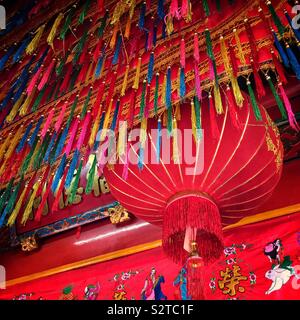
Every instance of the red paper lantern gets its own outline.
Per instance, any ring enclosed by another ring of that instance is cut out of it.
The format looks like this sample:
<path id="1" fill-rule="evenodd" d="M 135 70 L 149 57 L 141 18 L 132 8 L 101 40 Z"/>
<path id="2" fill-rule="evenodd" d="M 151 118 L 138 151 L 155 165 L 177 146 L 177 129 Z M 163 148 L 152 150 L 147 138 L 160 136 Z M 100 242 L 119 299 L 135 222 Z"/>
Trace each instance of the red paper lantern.
<path id="1" fill-rule="evenodd" d="M 129 163 L 127 180 L 122 178 L 123 164 L 116 164 L 112 167 L 106 167 L 104 173 L 112 193 L 121 204 L 128 210 L 137 216 L 153 224 L 162 225 L 163 231 L 163 249 L 177 263 L 184 263 L 188 256 L 186 241 L 193 240 L 197 242 L 199 253 L 205 263 L 211 262 L 220 257 L 223 248 L 222 227 L 235 223 L 244 217 L 250 214 L 269 197 L 276 186 L 281 176 L 283 151 L 278 130 L 263 107 L 259 106 L 263 121 L 256 121 L 249 99 L 245 96 L 244 104 L 236 114 L 240 123 L 239 127 L 233 125 L 232 114 L 224 102 L 225 114 L 215 118 L 220 132 L 219 140 L 212 138 L 208 100 L 203 100 L 201 107 L 202 126 L 204 133 L 201 142 L 197 145 L 192 139 L 192 145 L 188 146 L 186 141 L 183 142 L 182 150 L 187 147 L 186 153 L 197 155 L 195 163 L 190 165 L 184 156 L 180 165 L 171 160 L 169 164 L 161 159 L 159 163 L 145 163 L 141 171 L 137 165 L 139 155 L 132 150 L 135 143 L 131 143 L 131 157 L 135 158 L 135 164 Z M 191 106 L 186 104 L 181 106 L 181 120 L 177 121 L 177 127 L 182 131 L 191 127 Z M 148 119 L 148 130 L 149 143 L 145 148 L 145 153 L 149 155 L 156 155 L 156 141 L 151 135 L 151 129 L 157 129 L 157 119 Z M 162 132 L 162 139 L 173 140 L 167 137 L 167 132 Z M 200 168 L 203 163 L 203 172 L 195 172 Z"/>

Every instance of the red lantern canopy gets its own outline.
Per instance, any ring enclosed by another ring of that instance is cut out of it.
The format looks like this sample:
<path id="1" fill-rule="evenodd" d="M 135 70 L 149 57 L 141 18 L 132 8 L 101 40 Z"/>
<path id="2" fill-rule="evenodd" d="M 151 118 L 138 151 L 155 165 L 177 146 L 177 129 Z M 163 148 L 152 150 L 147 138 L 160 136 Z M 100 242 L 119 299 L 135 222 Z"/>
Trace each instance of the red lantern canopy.
<path id="1" fill-rule="evenodd" d="M 185 262 L 190 250 L 189 246 L 192 240 L 197 243 L 199 254 L 203 259 L 204 263 L 212 262 L 220 256 L 223 247 L 222 232 L 222 227 L 235 223 L 249 214 L 270 196 L 281 177 L 283 150 L 278 131 L 263 107 L 259 106 L 262 120 L 256 120 L 249 100 L 246 96 L 243 105 L 236 114 L 240 126 L 233 125 L 232 116 L 227 106 L 223 115 L 215 116 L 220 135 L 218 139 L 214 139 L 211 130 L 210 116 L 208 100 L 202 100 L 201 113 L 203 136 L 198 144 L 194 138 L 190 146 L 186 139 L 182 139 L 182 160 L 177 163 L 172 158 L 170 163 L 164 160 L 164 145 L 162 149 L 159 163 L 153 163 L 153 158 L 144 161 L 142 171 L 136 164 L 138 160 L 138 152 L 134 151 L 134 143 L 131 141 L 130 156 L 133 161 L 129 163 L 127 179 L 122 178 L 124 164 L 117 164 L 105 168 L 104 173 L 112 193 L 120 202 L 126 208 L 137 216 L 153 224 L 162 225 L 163 231 L 163 249 L 177 263 Z M 151 133 L 151 129 L 156 129 L 158 122 L 154 119 L 149 119 L 147 133 L 149 138 L 145 148 L 145 158 L 157 155 L 156 137 Z M 184 136 L 184 129 L 191 129 L 191 108 L 189 104 L 181 105 L 181 119 L 177 123 L 177 127 Z M 167 131 L 162 131 L 162 141 L 175 139 L 168 137 Z M 195 155 L 194 163 L 190 163 L 190 159 L 187 155 Z M 173 154 L 174 142 L 170 148 Z M 180 145 L 178 135 L 176 145 Z"/>

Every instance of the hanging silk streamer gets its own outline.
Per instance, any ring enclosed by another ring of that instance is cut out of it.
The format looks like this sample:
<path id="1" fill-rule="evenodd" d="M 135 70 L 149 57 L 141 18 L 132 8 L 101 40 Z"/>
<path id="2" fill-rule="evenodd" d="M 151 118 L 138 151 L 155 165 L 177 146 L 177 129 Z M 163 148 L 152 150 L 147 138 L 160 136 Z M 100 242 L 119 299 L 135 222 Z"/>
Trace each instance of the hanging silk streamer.
<path id="1" fill-rule="evenodd" d="M 215 58 L 213 51 L 212 42 L 209 30 L 207 29 L 205 29 L 205 34 L 207 49 L 207 54 L 210 59 L 211 63 L 212 63 L 214 75 L 215 81 L 215 86 L 217 87 L 219 86 L 218 79 L 217 68 Z"/>
<path id="2" fill-rule="evenodd" d="M 133 85 L 132 88 L 137 90 L 139 86 L 140 73 L 141 69 L 141 64 L 142 60 L 140 56 L 137 61 L 136 72 Z"/>
<path id="3" fill-rule="evenodd" d="M 270 76 L 266 76 L 266 78 L 268 82 L 272 93 L 275 99 L 279 109 L 282 116 L 282 119 L 286 119 L 288 118 L 283 103 L 276 90 L 273 83 L 271 78 Z"/>
<path id="4" fill-rule="evenodd" d="M 289 60 L 286 53 L 284 49 L 279 41 L 279 40 L 275 32 L 273 31 L 274 40 L 276 48 L 278 51 L 280 56 L 283 63 L 286 68 L 289 68 L 290 66 Z"/>
<path id="5" fill-rule="evenodd" d="M 195 61 L 198 63 L 200 62 L 199 46 L 199 44 L 198 33 L 194 33 L 194 53 L 193 53 Z"/>
<path id="6" fill-rule="evenodd" d="M 148 65 L 148 69 L 147 80 L 150 85 L 151 82 L 153 77 L 154 61 L 154 52 L 151 52 Z"/>
<path id="7" fill-rule="evenodd" d="M 139 152 L 138 167 L 141 171 L 142 170 L 144 165 L 144 157 L 145 147 L 147 139 L 147 119 L 145 118 L 143 118 L 141 122 L 140 131 L 140 139 L 139 137 L 140 147 Z"/>
<path id="8" fill-rule="evenodd" d="M 117 121 L 119 113 L 120 104 L 120 100 L 118 99 L 116 103 L 116 105 L 112 121 L 111 126 L 111 130 L 114 131 L 115 131 L 117 125 Z"/>
<path id="9" fill-rule="evenodd" d="M 19 153 L 22 151 L 28 138 L 30 132 L 33 125 L 33 122 L 31 121 L 25 131 L 16 149 L 16 152 Z"/>
<path id="10" fill-rule="evenodd" d="M 64 154 L 58 167 L 56 171 L 55 176 L 53 180 L 51 188 L 53 194 L 56 191 L 60 180 L 62 176 L 66 166 L 66 154 Z"/>
<path id="11" fill-rule="evenodd" d="M 72 149 L 73 143 L 75 139 L 77 132 L 79 124 L 79 117 L 78 115 L 72 124 L 70 131 L 70 133 L 68 141 L 64 150 L 64 153 L 68 156 L 70 153 Z"/>
<path id="12" fill-rule="evenodd" d="M 104 30 L 106 26 L 107 20 L 109 16 L 109 11 L 107 10 L 104 16 L 101 21 L 101 23 L 98 30 L 98 37 L 102 37 L 104 33 Z"/>
<path id="13" fill-rule="evenodd" d="M 54 154 L 52 158 L 50 154 L 50 162 L 51 164 L 53 160 L 54 162 L 60 155 L 63 149 L 65 142 L 67 138 L 68 132 L 69 127 L 67 125 L 61 134 L 59 138 L 58 136 L 57 144 L 55 148 L 54 149 Z"/>
<path id="14" fill-rule="evenodd" d="M 34 170 L 38 170 L 41 166 L 43 160 L 46 152 L 48 148 L 50 142 L 51 136 L 51 135 L 48 130 L 47 132 L 44 139 L 43 138 L 42 144 L 40 147 L 33 160 L 33 168 Z"/>
<path id="15" fill-rule="evenodd" d="M 129 128 L 131 128 L 133 127 L 135 111 L 136 94 L 136 90 L 132 90 L 130 100 L 130 105 L 127 117 L 128 124 Z"/>
<path id="16" fill-rule="evenodd" d="M 43 161 L 46 162 L 50 161 L 49 160 L 49 157 L 56 140 L 57 134 L 55 131 L 54 133 L 53 133 L 48 146 L 46 151 L 45 154 Z"/>
<path id="17" fill-rule="evenodd" d="M 112 50 L 115 47 L 118 33 L 119 32 L 119 28 L 118 24 L 115 24 L 113 31 L 113 32 L 109 45 Z"/>
<path id="18" fill-rule="evenodd" d="M 121 92 L 121 96 L 125 96 L 127 85 L 128 80 L 129 68 L 129 64 L 127 64 L 126 67 L 125 73 L 122 84 Z"/>
<path id="19" fill-rule="evenodd" d="M 29 37 L 28 35 L 22 42 L 21 44 L 13 56 L 12 61 L 13 64 L 19 61 L 20 61 L 21 58 L 23 54 L 31 39 L 30 35 Z M 1 61 L 0 64 L 1 65 Z M 1 70 L 1 67 L 0 68 Z"/>
<path id="20" fill-rule="evenodd" d="M 16 102 L 13 106 L 10 112 L 6 118 L 7 119 L 5 119 L 7 123 L 11 123 L 14 119 L 16 115 L 19 110 L 20 106 L 21 106 L 24 98 L 24 93 Z"/>
<path id="21" fill-rule="evenodd" d="M 166 108 L 169 109 L 171 107 L 172 103 L 172 96 L 171 98 L 172 92 L 171 74 L 171 67 L 169 66 L 167 70 L 166 82 L 165 99 Z"/>
<path id="22" fill-rule="evenodd" d="M 226 89 L 226 104 L 228 108 L 230 116 L 232 123 L 235 128 L 240 129 L 241 127 L 240 120 L 239 122 L 238 115 L 238 114 L 236 110 L 235 100 L 234 102 L 233 94 L 229 85 L 228 85 Z"/>
<path id="23" fill-rule="evenodd" d="M 275 53 L 273 50 L 271 50 L 272 58 L 274 65 L 279 77 L 280 81 L 284 84 L 288 83 L 285 75 L 284 70 Z"/>
<path id="24" fill-rule="evenodd" d="M 202 3 L 203 7 L 206 17 L 210 16 L 210 11 L 209 7 L 208 2 L 207 0 L 202 0 Z"/>
<path id="25" fill-rule="evenodd" d="M 41 26 L 36 30 L 35 35 L 31 41 L 28 45 L 26 49 L 26 53 L 28 54 L 32 54 L 36 49 L 37 48 L 44 31 L 46 25 L 45 24 Z"/>
<path id="26" fill-rule="evenodd" d="M 61 40 L 65 40 L 66 35 L 70 27 L 74 13 L 75 13 L 76 5 L 73 5 L 68 15 L 62 28 L 60 32 L 60 38 Z"/>
<path id="27" fill-rule="evenodd" d="M 47 82 L 55 66 L 56 60 L 57 59 L 52 59 L 52 61 L 46 70 L 38 86 L 38 90 L 41 91 L 43 89 Z"/>
<path id="28" fill-rule="evenodd" d="M 157 14 L 160 20 L 163 20 L 165 16 L 164 9 L 164 0 L 158 0 L 157 10 Z"/>
<path id="29" fill-rule="evenodd" d="M 55 197 L 55 199 L 52 205 L 52 212 L 54 212 L 58 210 L 59 208 L 59 204 L 61 196 L 65 186 L 66 175 L 67 175 L 69 165 L 67 162 L 66 166 L 66 170 L 65 170 L 62 178 L 59 183 L 58 189 L 56 191 L 54 195 Z"/>
<path id="30" fill-rule="evenodd" d="M 282 84 L 283 83 L 278 83 L 279 88 L 281 96 L 284 102 L 284 104 L 288 114 L 288 118 L 290 126 L 296 131 L 299 131 L 300 129 L 296 119 L 290 102 Z"/>
<path id="31" fill-rule="evenodd" d="M 31 110 L 33 112 L 35 112 L 38 108 L 41 102 L 41 100 L 42 100 L 46 90 L 46 87 L 44 87 L 40 92 L 35 100 Z"/>
<path id="32" fill-rule="evenodd" d="M 0 150 L 0 160 L 4 157 L 5 153 L 6 150 L 9 145 L 10 140 L 11 142 L 12 136 L 12 132 L 10 132 L 7 136 L 5 140 L 1 145 Z"/>
<path id="33" fill-rule="evenodd" d="M 97 79 L 100 78 L 103 68 L 104 64 L 105 55 L 104 54 L 102 55 L 101 56 L 98 61 L 95 72 L 95 76 Z"/>
<path id="34" fill-rule="evenodd" d="M 286 50 L 289 58 L 290 64 L 292 68 L 295 73 L 298 80 L 300 80 L 300 66 L 298 61 L 294 53 L 288 44 L 286 44 Z"/>
<path id="35" fill-rule="evenodd" d="M 52 119 L 54 115 L 55 108 L 52 108 L 49 113 L 46 121 L 44 125 L 40 135 L 41 135 L 42 138 L 44 138 L 46 133 L 50 126 L 52 121 Z"/>
<path id="36" fill-rule="evenodd" d="M 53 173 L 52 173 L 49 181 L 46 188 L 45 192 L 43 193 L 41 203 L 40 202 L 39 207 L 36 213 L 34 221 L 39 222 L 41 218 L 43 210 L 46 204 L 46 202 L 50 192 L 54 177 Z"/>
<path id="37" fill-rule="evenodd" d="M 34 75 L 30 81 L 26 91 L 28 95 L 32 95 L 31 94 L 34 89 L 39 78 L 41 73 L 42 73 L 42 66 Z"/>
<path id="38" fill-rule="evenodd" d="M 181 39 L 180 48 L 180 62 L 181 68 L 185 68 L 186 61 L 185 46 L 185 42 L 184 38 Z"/>
<path id="39" fill-rule="evenodd" d="M 90 168 L 88 172 L 87 181 L 85 190 L 85 194 L 90 194 L 92 191 L 94 182 L 95 174 L 96 174 L 97 158 L 95 154 L 93 154 L 93 160 Z"/>
<path id="40" fill-rule="evenodd" d="M 68 105 L 68 101 L 65 101 L 63 104 L 63 105 L 56 121 L 54 128 L 55 132 L 58 133 L 60 129 L 63 122 L 66 111 L 67 105 Z"/>
<path id="41" fill-rule="evenodd" d="M 125 28 L 124 37 L 125 39 L 129 39 L 130 35 L 131 25 L 131 18 L 128 14 L 127 22 Z"/>
<path id="42" fill-rule="evenodd" d="M 200 101 L 202 100 L 202 92 L 200 76 L 199 71 L 198 65 L 195 61 L 194 66 L 195 82 L 195 91 L 197 96 Z"/>
<path id="43" fill-rule="evenodd" d="M 177 121 L 175 117 L 173 119 L 173 123 L 172 142 L 173 140 L 172 149 L 172 157 L 175 164 L 179 164 L 180 162 L 179 151 L 178 138 Z"/>
<path id="44" fill-rule="evenodd" d="M 141 121 L 144 117 L 145 103 L 146 103 L 145 99 L 146 95 L 147 82 L 145 79 L 143 82 L 142 94 L 141 95 L 140 109 L 139 116 L 140 119 Z"/>
<path id="45" fill-rule="evenodd" d="M 209 93 L 209 97 L 208 102 L 209 100 L 209 106 L 210 122 L 212 138 L 215 140 L 218 140 L 220 135 L 219 128 L 218 128 L 216 116 L 215 109 L 211 93 Z"/>
<path id="46" fill-rule="evenodd" d="M 249 94 L 251 103 L 254 113 L 255 116 L 257 121 L 258 121 L 262 120 L 262 118 L 257 102 L 252 88 L 251 83 L 248 79 L 247 81 L 248 92 Z"/>
<path id="47" fill-rule="evenodd" d="M 89 90 L 84 103 L 80 116 L 81 121 L 85 116 L 87 111 L 87 108 L 89 104 L 92 93 L 93 88 L 92 85 L 89 89 Z"/>
<path id="48" fill-rule="evenodd" d="M 43 114 L 39 119 L 37 123 L 34 131 L 31 136 L 29 142 L 28 140 L 28 144 L 32 147 L 33 144 L 37 136 L 40 129 L 42 123 L 44 119 L 44 118 Z"/>
<path id="49" fill-rule="evenodd" d="M 180 86 L 179 95 L 182 100 L 184 98 L 186 93 L 185 76 L 184 68 L 180 68 L 179 72 L 180 76 Z"/>
<path id="50" fill-rule="evenodd" d="M 239 54 L 239 58 L 242 65 L 246 65 L 246 62 L 242 47 L 238 33 L 236 27 L 234 30 L 233 28 L 234 38 L 235 36 L 236 45 L 238 49 Z"/>
<path id="51" fill-rule="evenodd" d="M 76 175 L 74 180 L 71 186 L 70 194 L 68 199 L 70 204 L 71 202 L 73 205 L 75 198 L 76 194 L 79 183 L 81 173 L 83 164 L 83 159 L 81 159 L 80 162 L 79 167 L 77 169 Z"/>
<path id="52" fill-rule="evenodd" d="M 267 1 L 267 3 L 266 3 L 271 14 L 273 21 L 275 24 L 278 30 L 278 31 L 281 35 L 281 36 L 283 35 L 285 31 L 285 27 L 283 25 L 274 8 L 271 2 L 272 1 Z"/>
<path id="53" fill-rule="evenodd" d="M 6 53 L 0 60 L 0 71 L 4 71 L 3 70 L 5 66 L 5 65 L 9 59 L 12 54 L 14 50 L 14 48 L 15 47 L 11 46 Z"/>
<path id="54" fill-rule="evenodd" d="M 112 62 L 112 65 L 116 65 L 118 63 L 120 51 L 121 46 L 122 42 L 122 37 L 120 33 L 117 38 L 117 41 L 114 54 Z"/>
<path id="55" fill-rule="evenodd" d="M 53 49 L 53 44 L 56 34 L 58 28 L 61 22 L 64 17 L 63 13 L 59 13 L 55 20 L 47 38 L 47 42 Z"/>
<path id="56" fill-rule="evenodd" d="M 40 181 L 39 179 L 34 185 L 33 188 L 33 190 L 28 202 L 23 214 L 21 222 L 22 225 L 25 225 L 32 211 L 33 205 L 36 195 L 39 185 Z"/>
<path id="57" fill-rule="evenodd" d="M 13 192 L 10 195 L 8 199 L 8 202 L 0 218 L 0 227 L 3 227 L 4 223 L 5 225 L 5 220 L 8 214 L 9 215 L 11 213 L 14 207 L 17 197 L 19 193 L 20 188 L 23 183 L 23 178 L 22 176 L 20 180 L 18 183 L 14 188 Z"/>
<path id="58" fill-rule="evenodd" d="M 157 128 L 157 132 L 156 149 L 156 162 L 158 163 L 160 162 L 161 146 L 162 137 L 161 132 L 162 126 L 161 122 L 161 118 L 158 119 Z"/>
<path id="59" fill-rule="evenodd" d="M 253 59 L 252 61 L 251 59 L 251 64 L 253 71 L 254 78 L 257 94 L 259 99 L 265 96 L 266 94 L 264 87 L 264 86 L 257 70 L 254 65 Z"/>
<path id="60" fill-rule="evenodd" d="M 201 120 L 200 102 L 196 95 L 194 98 L 194 107 L 195 117 L 196 131 L 196 135 L 195 137 L 198 142 L 202 137 Z"/>
<path id="61" fill-rule="evenodd" d="M 172 0 L 170 4 L 169 13 L 170 16 L 174 18 L 174 17 L 179 20 L 181 17 L 181 16 L 178 5 L 178 0 Z"/>
<path id="62" fill-rule="evenodd" d="M 79 24 L 83 24 L 85 18 L 87 14 L 87 12 L 90 6 L 90 1 L 92 0 L 87 0 L 83 7 L 83 9 L 79 16 L 78 24 L 79 22 Z"/>
<path id="63" fill-rule="evenodd" d="M 293 21 L 292 20 L 287 11 L 284 12 L 287 20 L 289 24 L 292 29 L 297 40 L 300 41 L 300 33 L 299 29 L 295 28 L 294 27 Z"/>
<path id="64" fill-rule="evenodd" d="M 140 14 L 138 23 L 138 27 L 142 30 L 144 29 L 145 25 L 145 20 L 146 8 L 146 4 L 144 1 L 141 5 Z"/>
<path id="65" fill-rule="evenodd" d="M 251 56 L 253 60 L 255 68 L 258 70 L 259 68 L 259 61 L 258 48 L 256 44 L 256 40 L 251 26 L 248 20 L 249 19 L 244 19 L 244 23 L 246 30 L 247 36 L 249 41 L 251 52 Z"/>
<path id="66" fill-rule="evenodd" d="M 159 73 L 156 73 L 155 82 L 154 99 L 154 113 L 156 117 L 158 110 L 158 104 L 159 88 Z"/>
<path id="67" fill-rule="evenodd" d="M 224 113 L 222 100 L 221 96 L 220 89 L 219 87 L 214 86 L 214 95 L 215 107 L 217 114 L 222 114 Z"/>

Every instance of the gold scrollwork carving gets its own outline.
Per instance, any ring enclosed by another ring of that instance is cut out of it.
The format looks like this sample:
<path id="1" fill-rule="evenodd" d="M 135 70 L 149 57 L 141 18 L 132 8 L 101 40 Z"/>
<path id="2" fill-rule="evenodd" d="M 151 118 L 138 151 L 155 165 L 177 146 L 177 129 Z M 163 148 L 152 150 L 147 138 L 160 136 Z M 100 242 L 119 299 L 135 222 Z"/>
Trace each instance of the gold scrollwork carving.
<path id="1" fill-rule="evenodd" d="M 21 245 L 22 251 L 26 252 L 30 252 L 38 248 L 38 245 L 36 239 L 34 235 L 33 235 L 26 238 L 21 239 L 20 243 Z"/>
<path id="2" fill-rule="evenodd" d="M 126 209 L 122 206 L 120 205 L 115 206 L 117 207 L 109 208 L 108 211 L 110 218 L 110 220 L 112 224 L 117 224 L 130 220 L 129 214 Z"/>

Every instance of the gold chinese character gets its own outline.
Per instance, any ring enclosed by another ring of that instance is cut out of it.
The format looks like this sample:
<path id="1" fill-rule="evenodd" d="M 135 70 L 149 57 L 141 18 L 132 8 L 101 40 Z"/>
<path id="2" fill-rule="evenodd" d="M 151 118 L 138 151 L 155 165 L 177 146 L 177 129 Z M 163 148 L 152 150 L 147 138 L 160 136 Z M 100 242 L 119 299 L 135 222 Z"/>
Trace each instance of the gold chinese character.
<path id="1" fill-rule="evenodd" d="M 234 265 L 232 270 L 228 267 L 227 267 L 225 272 L 223 271 L 219 272 L 222 278 L 223 279 L 218 281 L 219 287 L 223 292 L 223 294 L 228 294 L 231 296 L 235 296 L 236 294 L 236 287 L 239 292 L 244 292 L 245 290 L 243 287 L 239 286 L 240 281 L 244 281 L 247 280 L 247 276 L 242 276 L 240 272 L 240 268 L 238 265 Z"/>

